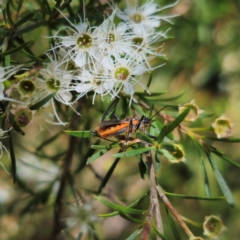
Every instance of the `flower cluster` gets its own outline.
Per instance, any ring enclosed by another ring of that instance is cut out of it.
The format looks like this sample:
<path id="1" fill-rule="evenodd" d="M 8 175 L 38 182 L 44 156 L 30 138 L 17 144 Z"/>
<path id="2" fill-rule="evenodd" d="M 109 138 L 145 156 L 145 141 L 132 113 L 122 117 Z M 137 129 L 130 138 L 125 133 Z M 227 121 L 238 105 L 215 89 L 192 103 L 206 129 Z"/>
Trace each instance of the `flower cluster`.
<path id="1" fill-rule="evenodd" d="M 72 22 L 59 10 L 61 16 L 66 19 L 67 24 L 61 28 L 50 38 L 54 38 L 55 44 L 47 52 L 48 63 L 42 66 L 36 66 L 30 69 L 24 68 L 21 66 L 0 68 L 1 87 L 0 96 L 0 100 L 11 101 L 12 109 L 13 114 L 21 108 L 21 116 L 16 119 L 21 119 L 20 127 L 25 126 L 31 119 L 29 113 L 29 109 L 41 102 L 43 103 L 41 108 L 52 106 L 53 112 L 52 116 L 55 116 L 60 124 L 64 124 L 59 117 L 54 103 L 55 101 L 73 108 L 73 104 L 85 95 L 92 95 L 92 102 L 93 104 L 98 94 L 102 99 L 107 95 L 111 100 L 125 93 L 129 98 L 130 105 L 135 91 L 135 86 L 138 85 L 148 92 L 147 88 L 141 81 L 142 76 L 149 73 L 154 69 L 161 66 L 151 67 L 151 60 L 156 57 L 163 56 L 160 50 L 159 42 L 167 38 L 166 31 L 159 30 L 162 20 L 168 21 L 174 15 L 168 16 L 161 16 L 159 12 L 174 5 L 174 4 L 161 8 L 151 0 L 140 7 L 136 1 L 134 7 L 127 2 L 127 9 L 121 10 L 114 4 L 110 5 L 111 10 L 111 14 L 106 15 L 102 23 L 98 26 L 91 26 L 85 16 L 79 19 L 79 23 Z M 20 75 L 19 70 L 23 71 Z M 118 24 L 114 23 L 118 20 Z"/>

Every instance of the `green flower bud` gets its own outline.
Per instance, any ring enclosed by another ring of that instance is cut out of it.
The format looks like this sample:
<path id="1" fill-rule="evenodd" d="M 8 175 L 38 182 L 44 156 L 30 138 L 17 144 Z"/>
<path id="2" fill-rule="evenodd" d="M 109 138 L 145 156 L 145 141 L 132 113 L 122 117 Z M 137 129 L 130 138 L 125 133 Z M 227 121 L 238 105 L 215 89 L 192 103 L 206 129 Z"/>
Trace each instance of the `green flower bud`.
<path id="1" fill-rule="evenodd" d="M 222 116 L 219 118 L 215 119 L 215 121 L 216 122 L 212 123 L 213 130 L 214 132 L 217 136 L 217 138 L 223 138 L 229 136 L 231 132 L 233 124 L 231 124 L 230 120 L 227 118 L 223 116 Z"/>
<path id="2" fill-rule="evenodd" d="M 31 122 L 32 118 L 32 113 L 30 109 L 26 108 L 21 108 L 16 110 L 14 118 L 16 123 L 19 127 L 24 127 L 29 123 Z"/>
<path id="3" fill-rule="evenodd" d="M 185 161 L 185 154 L 182 148 L 179 144 L 173 144 L 165 143 L 161 145 L 162 148 L 166 150 L 170 153 L 171 157 L 169 157 L 165 156 L 173 163 L 176 163 Z"/>
<path id="4" fill-rule="evenodd" d="M 201 111 L 195 103 L 193 99 L 190 103 L 187 103 L 180 107 L 179 108 L 179 113 L 182 113 L 185 109 L 190 107 L 191 109 L 187 116 L 185 117 L 185 121 L 189 121 L 193 122 L 194 121 L 198 118 L 199 114 L 200 114 L 204 111 L 202 109 Z"/>
<path id="5" fill-rule="evenodd" d="M 28 80 L 24 79 L 26 80 L 22 80 L 19 82 L 18 89 L 19 93 L 23 96 L 25 97 L 29 97 L 33 95 L 36 89 L 35 83 L 33 81 L 29 80 Z"/>
<path id="6" fill-rule="evenodd" d="M 226 230 L 226 228 L 223 223 L 219 216 L 210 215 L 212 216 L 206 216 L 203 225 L 204 233 L 202 233 L 206 236 L 211 237 L 216 237 L 220 235 L 225 228 Z"/>

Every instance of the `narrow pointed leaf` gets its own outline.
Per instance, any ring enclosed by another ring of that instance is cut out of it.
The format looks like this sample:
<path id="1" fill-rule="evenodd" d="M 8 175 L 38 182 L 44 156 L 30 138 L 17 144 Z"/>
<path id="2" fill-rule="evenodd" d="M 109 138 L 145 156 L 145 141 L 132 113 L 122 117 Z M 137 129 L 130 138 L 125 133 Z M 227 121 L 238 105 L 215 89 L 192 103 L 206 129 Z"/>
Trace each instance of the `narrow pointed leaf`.
<path id="1" fill-rule="evenodd" d="M 126 240 L 134 240 L 142 231 L 142 227 L 138 229 L 129 236 Z"/>
<path id="2" fill-rule="evenodd" d="M 166 196 L 179 198 L 190 199 L 201 200 L 212 201 L 221 200 L 225 200 L 226 198 L 225 196 L 211 197 L 200 196 L 192 195 L 179 194 L 166 192 L 164 190 L 164 193 Z"/>
<path id="3" fill-rule="evenodd" d="M 15 48 L 11 49 L 7 51 L 1 52 L 0 55 L 3 55 L 1 56 L 5 55 L 9 55 L 13 53 L 17 52 L 22 49 L 24 48 L 32 42 L 30 41 L 27 42 Z"/>
<path id="4" fill-rule="evenodd" d="M 26 33 L 30 32 L 36 29 L 37 28 L 41 27 L 49 23 L 46 21 L 42 21 L 40 22 L 39 22 L 30 26 L 24 28 L 16 31 L 14 35 L 12 36 L 14 37 L 18 37 L 16 36 L 22 35 Z"/>
<path id="5" fill-rule="evenodd" d="M 186 108 L 175 120 L 170 123 L 169 123 L 165 125 L 164 126 L 161 131 L 158 137 L 158 143 L 161 143 L 165 136 L 166 136 L 172 131 L 183 121 L 190 111 L 191 110 L 190 108 Z"/>
<path id="6" fill-rule="evenodd" d="M 88 159 L 86 164 L 89 164 L 100 158 L 102 156 L 107 152 L 110 150 L 107 149 L 103 149 L 94 154 L 90 157 Z"/>
<path id="7" fill-rule="evenodd" d="M 102 190 L 105 186 L 110 178 L 116 167 L 120 159 L 121 158 L 116 158 L 115 160 L 108 171 L 101 183 L 101 185 L 99 187 L 98 192 L 98 196 L 102 191 Z"/>
<path id="8" fill-rule="evenodd" d="M 93 136 L 94 136 L 92 132 L 93 131 L 87 130 L 81 131 L 77 131 L 65 130 L 64 132 L 72 136 L 74 136 L 80 138 L 89 138 Z"/>
<path id="9" fill-rule="evenodd" d="M 147 89 L 145 89 L 144 93 L 147 93 L 147 90 L 150 86 L 152 82 L 153 75 L 152 72 L 151 72 L 149 77 L 147 85 L 146 84 Z"/>
<path id="10" fill-rule="evenodd" d="M 138 149 L 125 152 L 118 153 L 113 155 L 113 157 L 118 158 L 123 158 L 132 157 L 143 153 L 151 150 L 155 149 L 155 146 L 151 146 L 151 147 L 144 148 L 140 148 Z"/>
<path id="11" fill-rule="evenodd" d="M 159 172 L 160 170 L 161 164 L 160 157 L 160 153 L 159 155 L 157 151 L 155 152 L 154 161 L 154 168 L 156 172 Z"/>
<path id="12" fill-rule="evenodd" d="M 138 130 L 136 135 L 137 137 L 138 138 L 143 141 L 149 143 L 154 144 L 155 142 L 152 136 L 151 138 L 149 135 L 145 134 L 141 131 Z"/>
<path id="13" fill-rule="evenodd" d="M 109 150 L 118 146 L 119 146 L 118 142 L 117 144 L 113 143 L 115 144 L 105 145 L 91 145 L 91 148 L 94 149 L 98 150 L 99 149 L 108 149 Z"/>
<path id="14" fill-rule="evenodd" d="M 162 240 L 167 240 L 167 238 L 159 231 L 155 225 L 152 225 L 153 229 L 157 235 L 157 236 L 161 237 Z"/>
<path id="15" fill-rule="evenodd" d="M 103 198 L 98 196 L 94 196 L 96 199 L 113 210 L 118 211 L 124 214 L 141 214 L 141 215 L 145 213 L 143 210 L 136 209 L 123 206 L 120 205 L 109 201 Z"/>
<path id="16" fill-rule="evenodd" d="M 162 95 L 166 93 L 166 91 L 162 92 L 151 92 L 150 94 L 146 92 L 135 92 L 136 95 L 140 97 L 144 97 L 149 98 L 156 97 Z"/>
<path id="17" fill-rule="evenodd" d="M 221 174 L 214 160 L 208 152 L 207 155 L 207 156 L 214 172 L 216 179 L 223 193 L 226 198 L 226 199 L 229 204 L 229 205 L 234 206 L 234 202 L 232 194 L 224 179 Z"/>
<path id="18" fill-rule="evenodd" d="M 115 98 L 111 103 L 107 109 L 103 114 L 101 118 L 101 122 L 105 121 L 106 119 L 110 119 L 111 117 L 114 113 L 116 109 L 117 105 L 119 101 L 119 98 Z"/>
<path id="19" fill-rule="evenodd" d="M 169 222 L 172 232 L 174 236 L 174 239 L 177 240 L 181 240 L 181 238 L 176 225 L 174 220 L 171 214 L 170 214 L 168 209 L 166 207 L 166 210 Z"/>
<path id="20" fill-rule="evenodd" d="M 42 142 L 36 149 L 36 151 L 40 151 L 42 148 L 46 146 L 50 143 L 51 143 L 57 139 L 62 133 L 62 131 L 59 132 L 48 139 Z"/>
<path id="21" fill-rule="evenodd" d="M 138 161 L 139 171 L 142 179 L 145 179 L 145 175 L 147 174 L 147 168 L 145 163 L 144 163 L 141 155 L 139 155 Z"/>
<path id="22" fill-rule="evenodd" d="M 131 222 L 139 224 L 144 224 L 144 221 L 134 218 L 126 214 L 122 213 L 118 214 L 125 219 Z"/>
<path id="23" fill-rule="evenodd" d="M 6 15 L 7 13 L 8 20 L 13 27 L 14 25 L 14 23 L 12 17 L 12 13 L 10 11 L 10 5 L 11 1 L 7 1 L 6 8 Z"/>
<path id="24" fill-rule="evenodd" d="M 141 198 L 138 199 L 134 202 L 127 206 L 128 207 L 132 208 L 133 207 L 134 207 L 140 203 L 147 197 L 148 197 L 150 192 L 148 190 L 148 192 L 144 194 Z M 105 214 L 99 214 L 100 217 L 112 217 L 120 214 L 118 213 L 120 212 L 116 211 L 114 212 L 113 212 Z"/>
<path id="25" fill-rule="evenodd" d="M 209 139 L 216 141 L 224 142 L 231 143 L 239 143 L 240 142 L 240 138 L 221 138 L 207 137 Z"/>
<path id="26" fill-rule="evenodd" d="M 213 153 L 227 162 L 234 165 L 234 166 L 239 167 L 240 167 L 240 164 L 232 160 L 226 156 L 221 152 L 219 150 L 215 149 L 216 150 L 212 150 L 212 154 Z"/>
<path id="27" fill-rule="evenodd" d="M 12 140 L 11 133 L 9 130 L 8 134 L 9 138 L 8 137 L 9 141 L 9 148 L 11 160 L 11 166 L 12 172 L 11 170 L 13 177 L 13 181 L 15 184 L 16 178 L 16 160 L 15 156 L 13 143 Z"/>
<path id="28" fill-rule="evenodd" d="M 37 110 L 43 106 L 48 102 L 54 97 L 55 93 L 53 93 L 49 95 L 48 96 L 41 100 L 37 103 L 29 107 L 30 110 Z"/>
<path id="29" fill-rule="evenodd" d="M 206 195 L 206 196 L 210 197 L 210 187 L 208 178 L 207 173 L 203 159 L 201 159 L 202 172 L 203 176 L 204 183 L 204 187 Z"/>
<path id="30" fill-rule="evenodd" d="M 32 12 L 28 14 L 18 21 L 15 25 L 15 27 L 16 27 L 20 26 L 28 21 L 30 21 L 35 15 L 36 14 Z"/>

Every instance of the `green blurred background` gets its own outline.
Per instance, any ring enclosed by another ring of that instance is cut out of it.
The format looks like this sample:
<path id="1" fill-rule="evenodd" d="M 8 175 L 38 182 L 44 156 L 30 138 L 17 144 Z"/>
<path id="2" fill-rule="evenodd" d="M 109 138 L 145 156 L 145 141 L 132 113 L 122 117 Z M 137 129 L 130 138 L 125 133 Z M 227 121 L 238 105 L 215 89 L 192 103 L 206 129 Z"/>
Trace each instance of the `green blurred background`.
<path id="1" fill-rule="evenodd" d="M 194 99 L 197 105 L 207 113 L 214 114 L 212 118 L 197 121 L 196 126 L 210 126 L 216 117 L 224 115 L 230 119 L 234 125 L 232 132 L 232 137 L 240 137 L 240 129 L 238 124 L 240 116 L 240 49 L 239 45 L 240 33 L 240 3 L 236 0 L 211 0 L 182 0 L 171 10 L 172 14 L 178 14 L 168 34 L 173 37 L 164 42 L 163 51 L 167 57 L 166 65 L 154 72 L 153 81 L 150 92 L 157 89 L 161 92 L 167 90 L 166 98 L 183 94 L 180 98 L 171 103 L 178 104 L 184 104 Z M 25 128 L 26 136 L 15 136 L 18 173 L 19 180 L 17 184 L 12 184 L 12 177 L 1 168 L 0 173 L 0 240 L 27 239 L 32 239 L 36 240 L 49 239 L 52 228 L 53 210 L 52 206 L 58 185 L 56 180 L 53 184 L 49 184 L 60 175 L 61 167 L 61 160 L 50 159 L 40 155 L 36 156 L 35 148 L 45 139 L 49 137 L 49 132 L 39 132 L 39 126 L 35 125 Z M 180 214 L 197 222 L 203 222 L 206 215 L 220 215 L 227 229 L 218 239 L 239 239 L 240 205 L 240 169 L 224 162 L 220 159 L 216 159 L 218 165 L 234 196 L 235 206 L 231 207 L 224 201 L 208 201 L 186 200 L 175 198 L 169 198 Z M 200 161 L 192 146 L 191 142 L 186 142 L 186 164 L 169 164 L 165 159 L 158 175 L 159 184 L 168 192 L 193 195 L 204 195 L 204 189 Z M 121 201 L 130 203 L 143 195 L 148 190 L 148 182 L 140 178 L 136 161 L 127 159 L 121 160 L 109 182 L 107 188 L 109 194 L 113 192 Z M 108 212 L 107 208 L 95 201 L 85 190 L 97 190 L 100 182 L 88 166 L 82 167 L 79 161 L 77 153 L 72 166 L 72 172 L 77 168 L 82 168 L 75 176 L 74 186 L 71 187 L 85 196 L 86 202 L 92 202 L 97 213 Z M 100 239 L 115 240 L 125 239 L 139 226 L 128 222 L 120 217 L 115 217 L 105 220 L 100 220 L 95 224 Z M 30 39 L 34 41 L 32 48 L 36 55 L 40 55 L 49 48 L 49 39 L 40 37 L 50 35 L 47 26 L 36 29 L 31 35 L 23 35 L 25 41 Z M 233 160 L 240 163 L 240 143 L 213 143 Z M 62 134 L 60 138 L 45 149 L 45 153 L 49 156 L 66 149 L 68 136 Z M 98 174 L 103 176 L 111 165 L 113 160 L 109 154 L 91 164 Z M 212 196 L 223 195 L 208 165 L 207 166 Z M 69 201 L 65 203 L 66 212 L 63 221 L 75 214 L 75 209 L 72 213 L 68 208 L 74 200 L 71 194 L 72 189 L 68 188 L 66 192 Z M 41 1 L 23 1 L 25 13 L 38 9 Z M 51 188 L 51 194 L 46 201 L 39 195 L 39 202 L 29 205 L 44 188 Z M 167 239 L 173 239 L 163 205 L 161 205 Z M 90 112 L 86 106 L 81 112 L 80 122 Z M 196 235 L 202 235 L 202 229 L 189 225 Z M 60 131 L 60 128 L 49 126 L 52 135 Z M 6 156 L 2 160 L 3 164 L 10 169 L 9 161 Z M 148 207 L 147 199 L 141 205 L 144 210 Z M 104 108 L 101 102 L 95 105 L 97 109 Z M 171 1 L 160 1 L 161 5 L 169 4 Z M 63 239 L 74 239 L 66 233 Z M 78 1 L 72 1 L 71 6 L 78 6 Z M 89 148 L 90 142 L 84 143 L 85 148 Z M 91 114 L 99 118 L 94 110 Z M 187 239 L 186 235 L 181 233 L 183 239 Z M 91 239 L 86 236 L 82 239 Z M 170 27 L 166 23 L 166 28 Z"/>

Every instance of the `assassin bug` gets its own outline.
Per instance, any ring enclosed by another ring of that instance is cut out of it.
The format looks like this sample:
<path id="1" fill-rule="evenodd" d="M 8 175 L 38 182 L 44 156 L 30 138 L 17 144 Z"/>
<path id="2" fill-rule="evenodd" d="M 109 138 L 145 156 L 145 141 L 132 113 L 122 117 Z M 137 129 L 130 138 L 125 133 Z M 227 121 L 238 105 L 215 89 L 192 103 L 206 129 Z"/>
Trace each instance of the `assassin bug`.
<path id="1" fill-rule="evenodd" d="M 150 118 L 143 115 L 141 118 L 137 117 L 128 117 L 122 120 L 118 118 L 117 119 L 113 119 L 101 122 L 102 123 L 98 124 L 98 129 L 93 133 L 96 133 L 100 138 L 107 139 L 105 138 L 110 137 L 114 136 L 118 138 L 122 133 L 126 132 L 127 137 L 132 133 L 135 133 L 137 130 L 146 128 L 147 127 L 151 124 L 153 117 L 154 117 L 167 106 L 165 106 Z M 149 136 L 153 138 L 155 137 L 151 136 Z M 127 142 L 127 138 L 126 139 Z"/>

